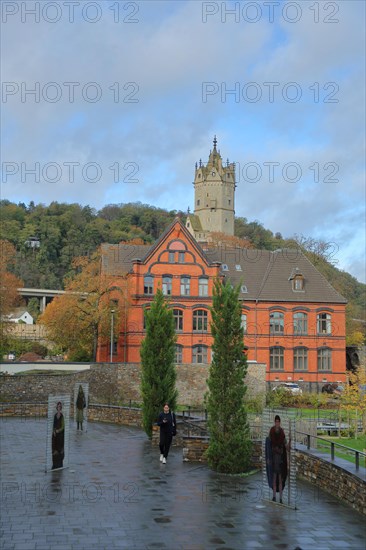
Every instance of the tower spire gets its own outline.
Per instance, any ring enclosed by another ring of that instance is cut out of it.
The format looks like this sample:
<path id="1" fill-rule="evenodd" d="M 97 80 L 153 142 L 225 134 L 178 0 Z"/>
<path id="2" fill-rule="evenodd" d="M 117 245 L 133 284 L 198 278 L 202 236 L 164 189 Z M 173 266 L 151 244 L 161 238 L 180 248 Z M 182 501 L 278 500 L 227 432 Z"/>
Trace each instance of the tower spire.
<path id="1" fill-rule="evenodd" d="M 214 148 L 215 152 L 216 151 L 217 139 L 215 134 L 213 142 Z"/>

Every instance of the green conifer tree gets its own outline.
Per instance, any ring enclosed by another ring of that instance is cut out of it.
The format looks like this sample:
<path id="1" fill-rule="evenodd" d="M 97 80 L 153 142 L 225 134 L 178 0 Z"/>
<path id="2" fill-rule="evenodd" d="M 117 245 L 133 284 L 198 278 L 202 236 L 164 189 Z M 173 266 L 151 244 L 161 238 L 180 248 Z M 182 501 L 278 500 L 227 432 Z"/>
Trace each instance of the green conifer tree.
<path id="1" fill-rule="evenodd" d="M 208 417 L 208 425 L 210 436 L 209 446 L 207 452 L 208 464 L 213 470 L 226 473 L 239 473 L 248 469 L 250 461 L 251 443 L 244 398 L 246 391 L 244 379 L 247 368 L 246 358 L 244 353 L 243 330 L 241 323 L 241 306 L 238 298 L 239 294 L 239 288 L 234 288 L 228 283 L 224 284 L 217 280 L 214 285 L 211 328 L 214 341 L 212 348 L 213 352 L 213 357 L 209 372 L 207 401 Z"/>
<path id="2" fill-rule="evenodd" d="M 141 391 L 143 399 L 143 426 L 147 435 L 151 437 L 153 424 L 157 421 L 157 417 L 165 402 L 169 403 L 171 410 L 176 408 L 178 393 L 176 389 L 175 348 L 176 337 L 175 332 L 173 312 L 168 305 L 160 288 L 158 290 L 150 308 L 145 313 L 146 335 L 142 343 L 140 351 L 142 370 Z"/>

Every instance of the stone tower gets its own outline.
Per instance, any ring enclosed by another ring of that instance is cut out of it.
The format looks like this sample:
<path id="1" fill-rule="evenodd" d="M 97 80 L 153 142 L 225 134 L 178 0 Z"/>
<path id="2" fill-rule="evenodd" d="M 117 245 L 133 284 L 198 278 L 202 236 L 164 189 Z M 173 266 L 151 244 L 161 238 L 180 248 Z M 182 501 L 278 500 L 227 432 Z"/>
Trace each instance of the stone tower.
<path id="1" fill-rule="evenodd" d="M 234 221 L 235 211 L 234 207 L 235 189 L 235 163 L 230 163 L 227 159 L 226 166 L 223 166 L 220 151 L 216 150 L 217 142 L 216 135 L 213 142 L 214 147 L 210 153 L 208 161 L 206 166 L 203 165 L 201 159 L 198 165 L 196 162 L 194 184 L 195 194 L 194 201 L 195 199 L 194 215 L 189 213 L 186 224 L 187 228 L 197 241 L 205 241 L 209 240 L 209 232 L 220 232 L 230 235 L 234 235 Z"/>

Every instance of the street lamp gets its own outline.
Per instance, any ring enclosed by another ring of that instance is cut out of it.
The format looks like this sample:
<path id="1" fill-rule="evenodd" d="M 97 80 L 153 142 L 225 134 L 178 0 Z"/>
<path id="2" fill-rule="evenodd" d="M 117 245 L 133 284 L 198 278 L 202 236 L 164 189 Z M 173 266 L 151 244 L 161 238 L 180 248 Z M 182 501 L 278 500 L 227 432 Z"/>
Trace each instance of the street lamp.
<path id="1" fill-rule="evenodd" d="M 115 310 L 112 309 L 111 312 L 111 327 L 110 346 L 110 361 L 112 364 L 113 360 L 113 352 L 114 334 L 114 316 Z"/>

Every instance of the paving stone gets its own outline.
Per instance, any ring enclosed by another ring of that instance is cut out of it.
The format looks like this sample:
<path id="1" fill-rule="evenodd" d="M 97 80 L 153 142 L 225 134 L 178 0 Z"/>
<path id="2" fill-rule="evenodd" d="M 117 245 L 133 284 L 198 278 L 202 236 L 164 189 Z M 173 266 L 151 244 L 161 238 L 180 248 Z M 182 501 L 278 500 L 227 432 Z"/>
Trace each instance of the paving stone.
<path id="1" fill-rule="evenodd" d="M 319 490 L 314 499 L 314 486 L 298 480 L 300 498 L 298 511 L 278 506 L 258 498 L 258 489 L 263 481 L 260 473 L 245 479 L 214 474 L 206 465 L 183 463 L 181 449 L 173 447 L 166 465 L 160 465 L 158 448 L 153 447 L 143 432 L 135 428 L 107 424 L 89 423 L 89 430 L 80 439 L 70 430 L 69 468 L 45 474 L 40 449 L 45 450 L 46 419 L 23 421 L 13 418 L 0 421 L 1 437 L 1 528 L 3 548 L 7 550 L 92 550 L 96 549 L 167 550 L 243 550 L 247 549 L 278 550 L 293 550 L 297 545 L 306 550 L 310 549 L 329 550 L 335 548 L 365 550 L 364 517 L 338 500 Z M 28 449 L 24 453 L 24 441 Z"/>

